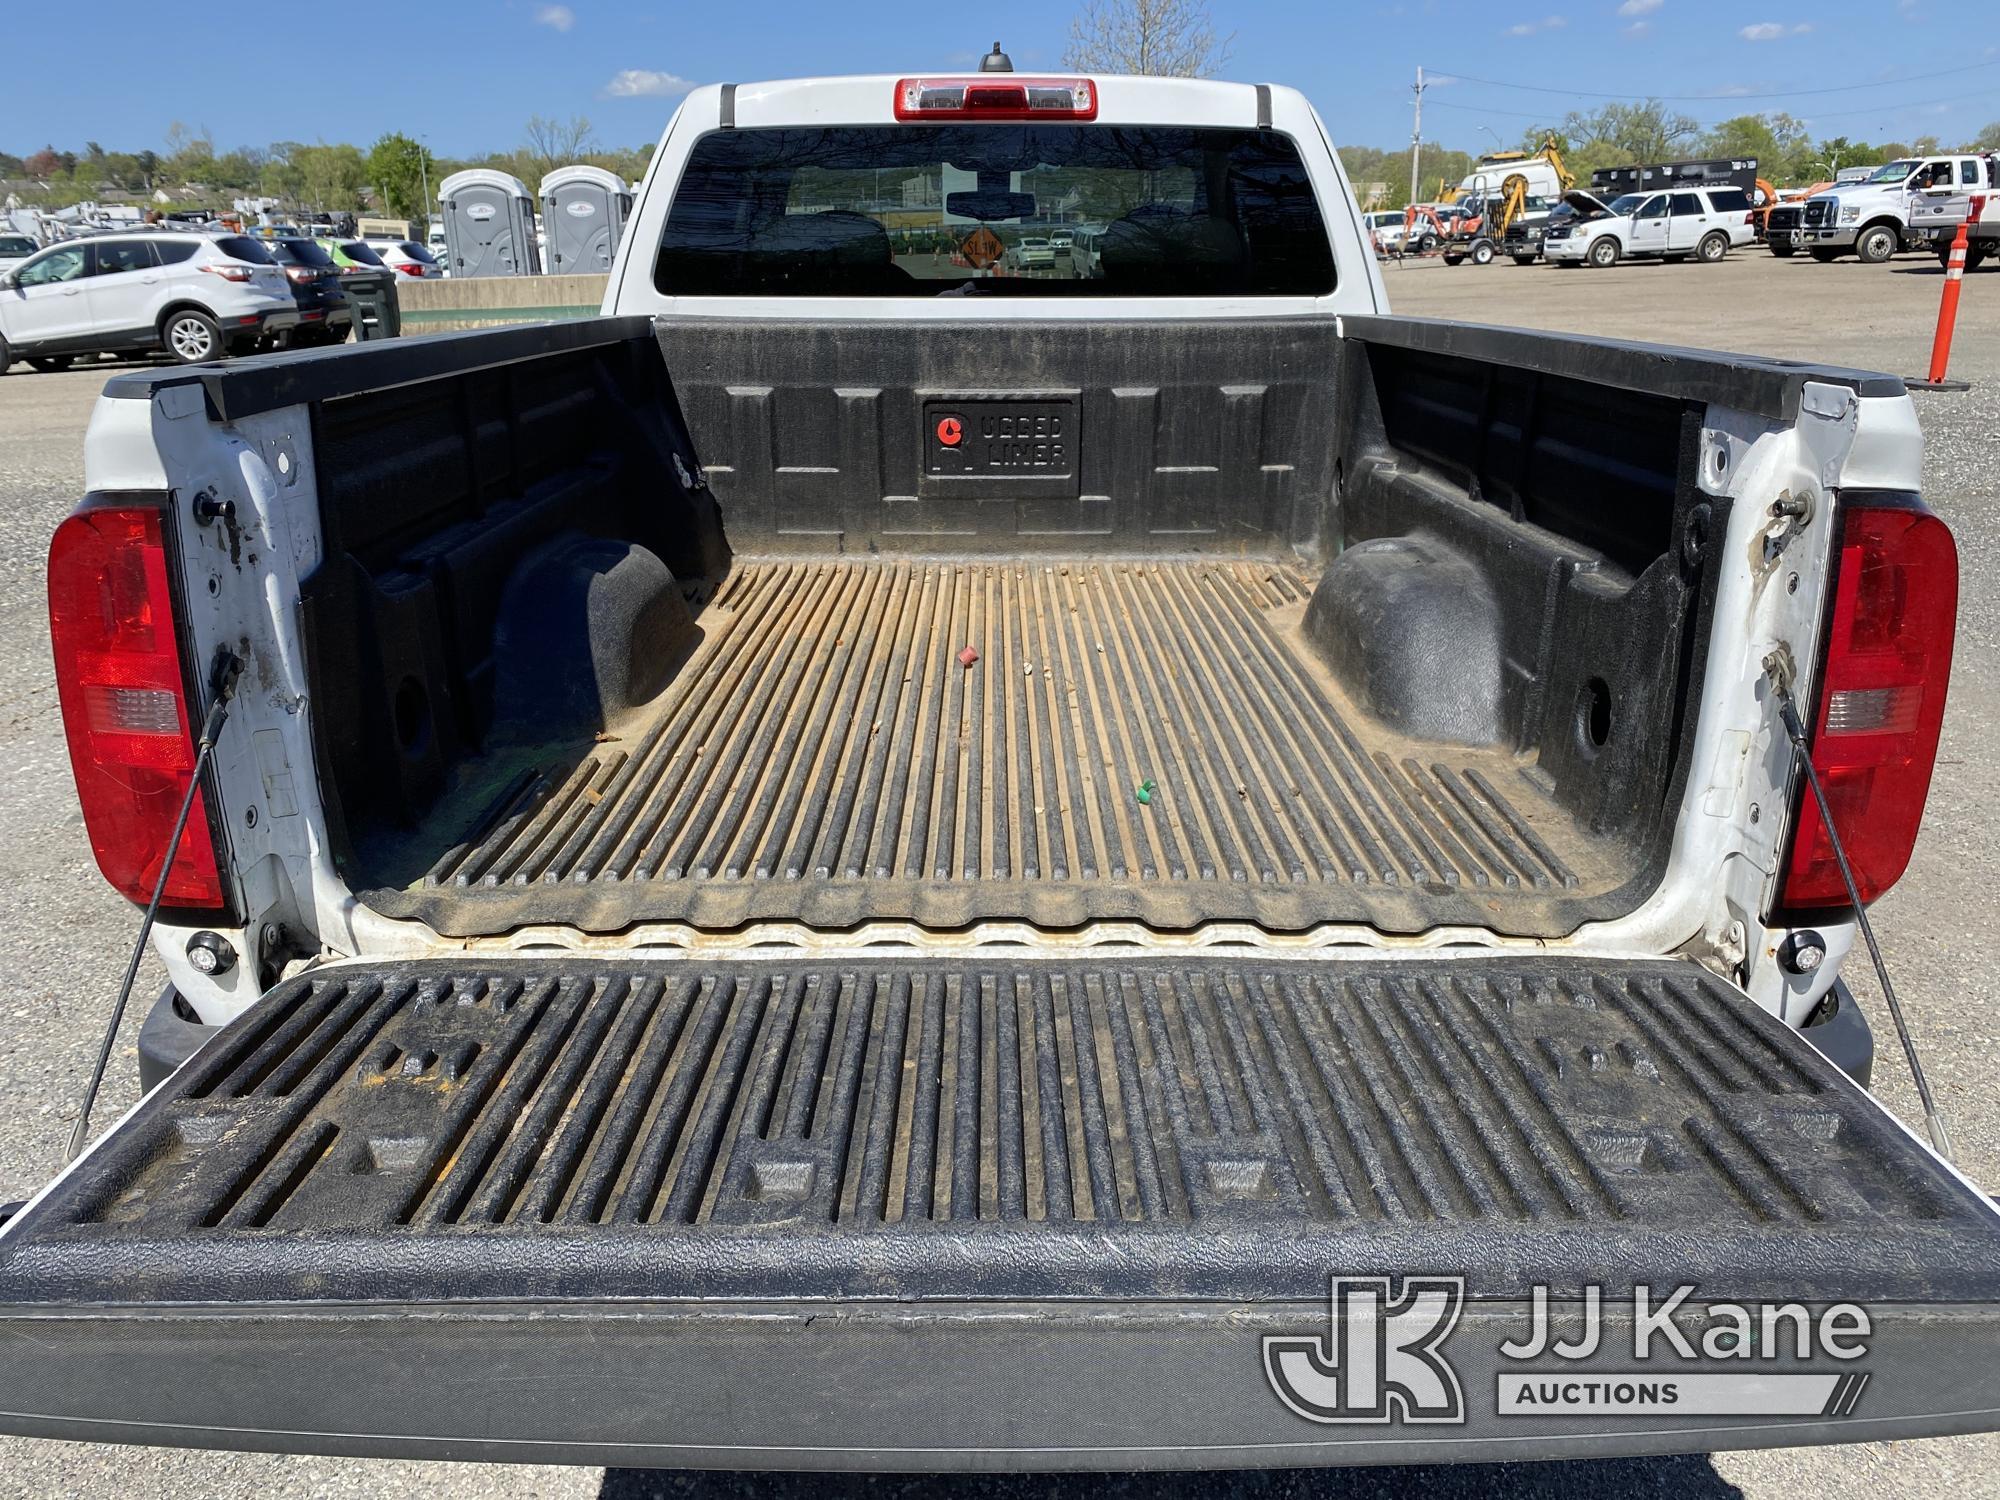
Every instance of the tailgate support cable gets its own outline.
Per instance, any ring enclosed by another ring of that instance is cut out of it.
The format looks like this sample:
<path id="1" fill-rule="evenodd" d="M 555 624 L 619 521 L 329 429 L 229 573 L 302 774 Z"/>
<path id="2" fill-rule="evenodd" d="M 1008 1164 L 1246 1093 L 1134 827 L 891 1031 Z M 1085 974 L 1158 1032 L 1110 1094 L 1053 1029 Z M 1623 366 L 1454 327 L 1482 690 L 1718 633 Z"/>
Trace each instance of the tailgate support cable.
<path id="1" fill-rule="evenodd" d="M 1910 1030 L 1877 941 L 1817 771 L 1813 763 L 1808 738 L 1790 690 L 1791 670 L 1789 652 L 1779 659 L 1777 652 L 1763 663 L 1773 688 L 1783 726 L 1807 779 L 1896 1030 L 1920 1100 L 1933 1150 L 1948 1163 L 1954 1159 L 1945 1120 L 1935 1103 Z"/>
<path id="2" fill-rule="evenodd" d="M 210 707 L 201 729 L 195 761 L 151 899 L 145 913 L 81 1103 L 76 1123 L 69 1141 L 65 1162 L 75 1161 L 87 1140 L 90 1115 L 132 991 L 201 780 L 227 716 L 228 705 L 243 664 L 226 648 L 217 651 L 210 671 Z"/>

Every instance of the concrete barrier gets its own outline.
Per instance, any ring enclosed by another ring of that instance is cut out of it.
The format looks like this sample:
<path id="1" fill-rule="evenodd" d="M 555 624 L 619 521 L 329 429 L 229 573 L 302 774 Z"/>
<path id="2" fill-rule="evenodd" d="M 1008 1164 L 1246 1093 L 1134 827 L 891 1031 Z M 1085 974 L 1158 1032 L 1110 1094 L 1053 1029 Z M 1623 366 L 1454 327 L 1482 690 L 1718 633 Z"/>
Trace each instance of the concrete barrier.
<path id="1" fill-rule="evenodd" d="M 538 276 L 455 278 L 397 283 L 404 336 L 503 326 L 507 324 L 592 317 L 598 313 L 609 277 L 602 274 L 567 274 Z"/>

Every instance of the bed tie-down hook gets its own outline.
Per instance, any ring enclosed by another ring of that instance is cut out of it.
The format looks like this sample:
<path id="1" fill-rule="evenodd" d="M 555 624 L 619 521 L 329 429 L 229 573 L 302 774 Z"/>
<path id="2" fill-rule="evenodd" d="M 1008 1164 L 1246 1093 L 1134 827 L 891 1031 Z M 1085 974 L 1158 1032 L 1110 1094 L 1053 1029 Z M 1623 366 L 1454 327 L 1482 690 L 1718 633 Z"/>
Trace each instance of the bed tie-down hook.
<path id="1" fill-rule="evenodd" d="M 1812 521 L 1816 508 L 1815 498 L 1810 490 L 1802 490 L 1796 494 L 1785 488 L 1772 502 L 1768 510 L 1769 520 L 1764 533 L 1764 560 L 1767 565 L 1775 560 L 1796 536 L 1800 535 Z"/>

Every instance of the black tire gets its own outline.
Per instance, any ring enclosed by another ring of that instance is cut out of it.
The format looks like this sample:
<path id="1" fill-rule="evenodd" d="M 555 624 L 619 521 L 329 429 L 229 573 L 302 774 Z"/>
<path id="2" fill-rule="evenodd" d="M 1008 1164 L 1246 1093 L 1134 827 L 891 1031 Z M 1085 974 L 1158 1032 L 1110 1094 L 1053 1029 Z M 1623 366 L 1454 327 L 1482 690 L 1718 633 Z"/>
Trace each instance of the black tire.
<path id="1" fill-rule="evenodd" d="M 1538 258 L 1536 255 L 1521 255 L 1517 254 L 1512 257 L 1517 265 L 1522 266 L 1531 266 L 1535 264 Z"/>
<path id="2" fill-rule="evenodd" d="M 1420 236 L 1416 247 L 1419 253 L 1425 253 L 1435 250 L 1438 244 L 1436 234 L 1428 232 Z"/>
<path id="3" fill-rule="evenodd" d="M 167 354 L 178 363 L 189 364 L 211 361 L 223 357 L 225 348 L 220 328 L 213 318 L 199 310 L 182 308 L 172 313 L 161 323 L 162 344 Z"/>
<path id="4" fill-rule="evenodd" d="M 1791 258 L 1796 252 L 1797 246 L 1789 244 L 1782 244 L 1775 242 L 1771 242 L 1768 247 L 1772 256 L 1780 258 Z"/>
<path id="5" fill-rule="evenodd" d="M 1819 247 L 1813 247 L 1808 252 L 1816 262 L 1823 264 L 1829 264 L 1839 259 L 1842 254 L 1842 250 L 1836 247 L 1823 248 Z"/>
<path id="6" fill-rule="evenodd" d="M 1462 263 L 1465 259 L 1465 255 L 1454 253 L 1446 253 L 1442 258 L 1445 264 L 1449 266 L 1456 266 Z"/>
<path id="7" fill-rule="evenodd" d="M 1620 253 L 1618 242 L 1611 235 L 1603 235 L 1593 240 L 1587 251 L 1586 259 L 1593 268 L 1604 269 L 1617 265 Z"/>
<path id="8" fill-rule="evenodd" d="M 59 373 L 69 369 L 75 357 L 71 355 L 54 355 L 50 356 L 31 356 L 26 358 L 25 362 L 36 370 L 45 373 Z"/>
<path id="9" fill-rule="evenodd" d="M 1696 252 L 1697 259 L 1704 264 L 1713 264 L 1722 261 L 1726 256 L 1730 247 L 1728 236 L 1720 231 L 1707 234 L 1698 244 Z"/>
<path id="10" fill-rule="evenodd" d="M 1481 241 L 1474 244 L 1470 253 L 1470 258 L 1475 265 L 1485 266 L 1491 263 L 1495 257 L 1495 249 L 1490 242 Z"/>
<path id="11" fill-rule="evenodd" d="M 4 376 L 8 371 L 11 360 L 11 351 L 4 336 L 0 336 L 0 376 Z"/>
<path id="12" fill-rule="evenodd" d="M 1873 224 L 1864 229 L 1857 239 L 1855 248 L 1861 261 L 1867 264 L 1878 264 L 1888 261 L 1900 248 L 1900 237 L 1893 225 Z"/>

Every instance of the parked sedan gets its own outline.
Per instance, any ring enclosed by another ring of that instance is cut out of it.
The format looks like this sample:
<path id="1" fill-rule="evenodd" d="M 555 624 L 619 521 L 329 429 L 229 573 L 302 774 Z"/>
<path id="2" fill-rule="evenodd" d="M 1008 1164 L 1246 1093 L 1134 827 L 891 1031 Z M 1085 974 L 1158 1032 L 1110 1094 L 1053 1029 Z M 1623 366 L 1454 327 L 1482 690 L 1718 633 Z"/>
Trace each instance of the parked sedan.
<path id="1" fill-rule="evenodd" d="M 0 234 L 0 273 L 21 263 L 36 252 L 37 246 L 34 240 L 24 235 L 14 234 Z"/>
<path id="2" fill-rule="evenodd" d="M 352 327 L 352 313 L 347 297 L 340 285 L 341 270 L 333 258 L 314 241 L 299 236 L 265 240 L 265 247 L 285 271 L 302 318 L 299 326 L 290 336 L 294 346 L 330 345 L 345 342 Z"/>
<path id="3" fill-rule="evenodd" d="M 369 240 L 368 244 L 377 254 L 385 265 L 395 272 L 399 280 L 405 279 L 418 280 L 442 277 L 445 273 L 426 246 L 413 240 Z"/>
<path id="4" fill-rule="evenodd" d="M 356 272 L 371 272 L 389 269 L 378 252 L 366 242 L 353 239 L 323 239 L 315 241 L 330 257 L 343 275 Z"/>
<path id="5" fill-rule="evenodd" d="M 1052 269 L 1055 264 L 1055 249 L 1047 237 L 1031 236 L 1022 238 L 1011 253 L 1010 258 L 1016 269 Z"/>

